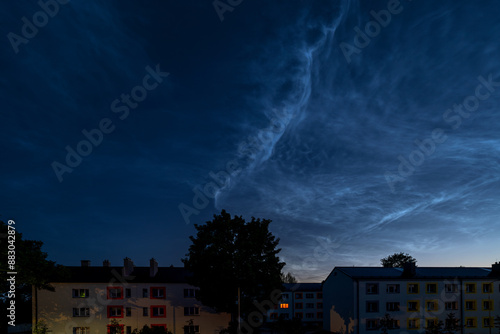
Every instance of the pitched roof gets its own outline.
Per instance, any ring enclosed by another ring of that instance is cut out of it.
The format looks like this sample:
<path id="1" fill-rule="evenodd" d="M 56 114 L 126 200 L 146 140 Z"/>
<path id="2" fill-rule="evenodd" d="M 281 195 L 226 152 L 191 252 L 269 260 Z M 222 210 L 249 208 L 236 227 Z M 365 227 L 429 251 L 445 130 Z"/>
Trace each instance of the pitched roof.
<path id="1" fill-rule="evenodd" d="M 357 279 L 423 279 L 458 278 L 475 279 L 500 278 L 498 273 L 493 272 L 491 268 L 469 267 L 415 267 L 415 275 L 407 276 L 403 275 L 403 268 L 366 267 L 335 267 L 333 271 L 338 270 L 351 277 Z"/>
<path id="2" fill-rule="evenodd" d="M 120 282 L 139 283 L 186 283 L 189 276 L 191 276 L 191 273 L 183 267 L 158 267 L 158 272 L 154 277 L 150 277 L 150 267 L 135 267 L 130 276 L 126 277 L 123 276 L 123 267 L 96 267 L 66 266 L 66 273 L 61 276 L 57 277 L 52 280 L 54 282 L 75 282 L 98 283 Z"/>

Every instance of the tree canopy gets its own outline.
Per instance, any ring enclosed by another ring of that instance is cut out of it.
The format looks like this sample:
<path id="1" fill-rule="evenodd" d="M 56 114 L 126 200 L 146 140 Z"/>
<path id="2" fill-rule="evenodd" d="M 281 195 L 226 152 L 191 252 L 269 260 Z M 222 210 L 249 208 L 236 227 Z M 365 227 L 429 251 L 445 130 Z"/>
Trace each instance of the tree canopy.
<path id="1" fill-rule="evenodd" d="M 399 252 L 401 253 L 395 253 L 380 260 L 383 267 L 389 268 L 394 267 L 402 267 L 406 263 L 416 263 L 418 261 L 407 253 Z"/>
<path id="2" fill-rule="evenodd" d="M 205 305 L 213 308 L 218 311 L 236 314 L 237 308 L 237 292 L 239 287 L 241 299 L 240 303 L 242 315 L 251 310 L 253 301 L 269 300 L 271 292 L 276 289 L 282 289 L 281 271 L 285 263 L 280 261 L 278 254 L 282 250 L 277 248 L 279 241 L 269 230 L 271 220 L 252 217 L 251 221 L 247 222 L 240 216 L 232 216 L 223 209 L 220 215 L 214 215 L 213 220 L 203 225 L 194 224 L 198 235 L 190 237 L 192 244 L 189 248 L 189 252 L 183 260 L 185 267 L 193 273 L 189 283 L 200 288 L 198 299 Z"/>

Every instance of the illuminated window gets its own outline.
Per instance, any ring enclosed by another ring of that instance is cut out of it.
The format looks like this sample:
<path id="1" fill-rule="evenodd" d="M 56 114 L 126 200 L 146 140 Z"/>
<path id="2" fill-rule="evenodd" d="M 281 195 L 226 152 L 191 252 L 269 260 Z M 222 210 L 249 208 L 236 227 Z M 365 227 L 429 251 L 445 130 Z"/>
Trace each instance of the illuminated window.
<path id="1" fill-rule="evenodd" d="M 107 287 L 107 299 L 123 299 L 123 287 Z"/>
<path id="2" fill-rule="evenodd" d="M 280 308 L 283 309 L 288 309 L 289 308 L 289 304 L 287 303 L 282 303 L 281 305 L 280 303 Z"/>
<path id="3" fill-rule="evenodd" d="M 476 283 L 466 283 L 465 286 L 465 292 L 468 293 L 476 293 Z"/>
<path id="4" fill-rule="evenodd" d="M 89 317 L 90 315 L 89 308 L 73 308 L 73 317 Z"/>
<path id="5" fill-rule="evenodd" d="M 436 294 L 437 292 L 437 284 L 435 283 L 427 283 L 426 286 L 426 293 L 431 294 Z"/>
<path id="6" fill-rule="evenodd" d="M 72 289 L 72 297 L 75 298 L 88 298 L 89 296 L 89 289 Z M 77 328 L 88 328 L 86 327 L 74 327 Z"/>
<path id="7" fill-rule="evenodd" d="M 418 294 L 419 292 L 419 284 L 417 283 L 408 283 L 407 288 L 407 293 L 410 294 Z"/>
<path id="8" fill-rule="evenodd" d="M 475 317 L 467 317 L 469 318 L 465 318 L 465 327 L 470 328 L 476 328 L 477 326 L 477 322 Z"/>
<path id="9" fill-rule="evenodd" d="M 470 311 L 472 310 L 476 310 L 476 301 L 472 300 L 466 300 L 465 303 L 465 309 Z"/>
<path id="10" fill-rule="evenodd" d="M 408 301 L 407 306 L 407 311 L 418 311 L 419 309 L 419 301 Z"/>

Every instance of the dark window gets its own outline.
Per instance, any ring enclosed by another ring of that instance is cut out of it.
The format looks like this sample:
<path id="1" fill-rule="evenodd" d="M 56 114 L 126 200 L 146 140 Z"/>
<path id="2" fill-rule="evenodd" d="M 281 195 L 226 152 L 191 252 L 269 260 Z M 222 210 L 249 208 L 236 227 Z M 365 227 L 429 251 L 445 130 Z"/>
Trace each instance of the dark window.
<path id="1" fill-rule="evenodd" d="M 366 312 L 378 312 L 379 310 L 379 305 L 378 301 L 367 301 L 366 304 Z"/>
<path id="2" fill-rule="evenodd" d="M 127 298 L 131 298 L 131 290 L 130 288 L 126 288 L 125 291 L 125 297 Z"/>
<path id="3" fill-rule="evenodd" d="M 72 297 L 75 298 L 88 298 L 89 296 L 89 289 L 72 289 Z"/>
<path id="4" fill-rule="evenodd" d="M 295 303 L 295 309 L 302 309 L 303 308 L 303 304 L 301 303 Z"/>
<path id="5" fill-rule="evenodd" d="M 199 308 L 197 307 L 184 307 L 184 315 L 186 316 L 195 315 L 199 315 Z"/>
<path id="6" fill-rule="evenodd" d="M 366 286 L 366 294 L 378 294 L 378 284 L 376 283 L 367 283 Z"/>

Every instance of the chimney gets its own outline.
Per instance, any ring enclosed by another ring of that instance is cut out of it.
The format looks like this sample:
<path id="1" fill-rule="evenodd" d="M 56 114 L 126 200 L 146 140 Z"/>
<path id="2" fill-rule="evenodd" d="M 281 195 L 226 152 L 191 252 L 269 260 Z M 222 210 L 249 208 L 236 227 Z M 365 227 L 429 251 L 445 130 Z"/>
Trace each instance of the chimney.
<path id="1" fill-rule="evenodd" d="M 158 271 L 158 265 L 157 261 L 153 258 L 151 258 L 150 261 L 150 277 L 155 277 Z"/>
<path id="2" fill-rule="evenodd" d="M 492 274 L 496 275 L 500 275 L 500 262 L 494 262 L 496 263 L 492 264 Z"/>
<path id="3" fill-rule="evenodd" d="M 110 267 L 110 261 L 108 260 L 104 260 L 103 263 L 103 267 Z"/>
<path id="4" fill-rule="evenodd" d="M 414 262 L 407 262 L 403 264 L 403 276 L 410 277 L 412 277 L 416 275 L 416 263 Z"/>
<path id="5" fill-rule="evenodd" d="M 126 277 L 130 276 L 134 269 L 134 265 L 132 260 L 130 258 L 126 257 L 124 260 L 123 275 L 124 276 Z"/>
<path id="6" fill-rule="evenodd" d="M 81 267 L 90 267 L 90 260 L 81 260 Z"/>

